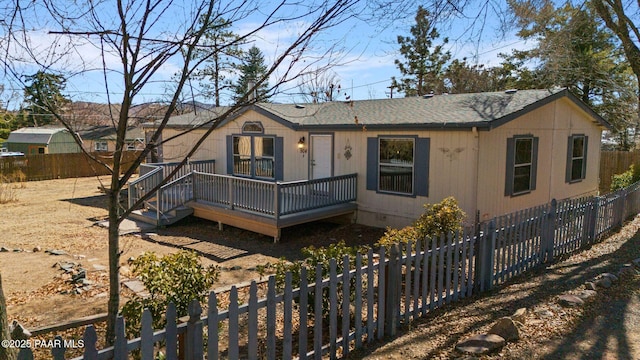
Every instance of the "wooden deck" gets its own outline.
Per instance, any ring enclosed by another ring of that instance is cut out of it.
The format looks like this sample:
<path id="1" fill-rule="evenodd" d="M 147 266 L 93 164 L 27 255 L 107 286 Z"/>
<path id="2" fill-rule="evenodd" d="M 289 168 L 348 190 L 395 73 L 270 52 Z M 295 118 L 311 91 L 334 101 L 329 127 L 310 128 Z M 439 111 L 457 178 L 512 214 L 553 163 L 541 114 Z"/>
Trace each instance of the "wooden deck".
<path id="1" fill-rule="evenodd" d="M 308 222 L 354 214 L 357 209 L 356 200 L 356 174 L 351 174 L 320 179 L 283 182 L 266 181 L 191 170 L 158 189 L 152 197 L 152 201 L 146 202 L 146 210 L 137 211 L 134 216 L 141 220 L 155 221 L 157 226 L 163 226 L 175 222 L 176 208 L 187 207 L 193 209 L 194 216 L 218 222 L 220 230 L 225 224 L 270 236 L 277 242 L 281 235 L 281 229 Z M 130 206 L 136 203 L 155 184 L 159 184 L 165 171 L 154 169 L 146 169 L 145 174 L 130 184 Z M 162 164 L 153 164 L 158 167 Z"/>

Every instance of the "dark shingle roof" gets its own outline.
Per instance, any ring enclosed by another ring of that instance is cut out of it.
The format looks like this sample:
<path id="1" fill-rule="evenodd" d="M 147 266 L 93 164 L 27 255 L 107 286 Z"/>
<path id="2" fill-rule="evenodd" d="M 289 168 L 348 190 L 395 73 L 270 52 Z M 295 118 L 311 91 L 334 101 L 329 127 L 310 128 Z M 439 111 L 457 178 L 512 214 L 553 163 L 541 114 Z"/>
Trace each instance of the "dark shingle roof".
<path id="1" fill-rule="evenodd" d="M 357 124 L 373 128 L 468 128 L 472 127 L 487 128 L 494 128 L 556 99 L 566 96 L 592 115 L 596 121 L 607 128 L 609 124 L 565 89 L 552 90 L 528 90 L 446 95 L 437 95 L 429 97 L 419 97 L 322 103 L 318 104 L 282 104 L 260 103 L 250 107 L 289 127 L 299 129 L 344 129 L 353 128 Z M 197 126 L 216 117 L 225 112 L 229 108 L 217 108 L 210 111 L 172 117 L 168 126 Z"/>

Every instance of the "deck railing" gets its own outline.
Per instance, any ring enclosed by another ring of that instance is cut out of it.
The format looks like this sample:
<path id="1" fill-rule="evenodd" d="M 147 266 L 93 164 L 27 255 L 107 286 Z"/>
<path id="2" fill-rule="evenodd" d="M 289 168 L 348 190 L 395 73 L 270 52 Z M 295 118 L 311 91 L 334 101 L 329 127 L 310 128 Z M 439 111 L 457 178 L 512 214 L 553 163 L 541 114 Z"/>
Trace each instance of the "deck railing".
<path id="1" fill-rule="evenodd" d="M 138 200 L 147 195 L 149 191 L 158 186 L 180 163 L 176 162 L 172 163 L 155 163 L 141 164 L 139 168 L 139 178 L 134 180 L 129 183 L 129 207 L 132 207 Z M 190 161 L 168 180 L 168 184 L 187 175 L 192 173 L 192 171 L 208 172 L 215 173 L 215 160 L 201 160 L 197 161 Z M 158 197 L 156 200 L 160 200 Z"/>
<path id="2" fill-rule="evenodd" d="M 286 215 L 349 202 L 356 200 L 357 192 L 356 184 L 357 174 L 344 175 L 320 179 L 283 182 L 275 182 L 237 177 L 234 176 L 194 172 L 194 199 L 203 201 L 241 211 L 245 211 L 276 218 Z"/>

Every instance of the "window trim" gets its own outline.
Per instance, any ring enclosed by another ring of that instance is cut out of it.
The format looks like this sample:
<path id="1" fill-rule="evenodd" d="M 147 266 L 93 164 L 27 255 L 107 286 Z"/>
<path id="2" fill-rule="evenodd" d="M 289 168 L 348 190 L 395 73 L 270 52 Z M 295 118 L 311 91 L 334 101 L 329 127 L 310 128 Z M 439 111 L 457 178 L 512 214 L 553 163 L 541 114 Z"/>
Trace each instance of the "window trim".
<path id="1" fill-rule="evenodd" d="M 396 195 L 411 196 L 415 194 L 415 166 L 416 144 L 416 137 L 388 136 L 380 136 L 377 138 L 378 142 L 378 158 L 377 173 L 378 181 L 377 192 L 382 193 L 387 193 Z M 408 140 L 412 142 L 412 162 L 410 166 L 406 165 L 399 164 L 383 163 L 380 160 L 380 156 L 381 142 L 384 140 Z M 406 192 L 389 190 L 385 190 L 381 189 L 381 183 L 380 179 L 381 173 L 381 168 L 384 166 L 388 166 L 400 168 L 411 168 L 411 192 Z"/>
<path id="2" fill-rule="evenodd" d="M 566 171 L 565 182 L 571 184 L 580 182 L 586 179 L 587 165 L 588 143 L 588 137 L 584 134 L 573 134 L 568 137 L 567 150 L 567 156 Z M 581 157 L 573 157 L 573 150 L 574 141 L 578 138 L 583 138 L 583 151 Z M 573 162 L 578 159 L 582 159 L 582 165 L 581 174 L 580 178 L 573 179 Z"/>
<path id="3" fill-rule="evenodd" d="M 238 177 L 258 179 L 269 181 L 278 181 L 283 179 L 283 138 L 276 135 L 244 134 L 239 134 L 227 135 L 227 174 Z M 267 137 L 273 139 L 273 177 L 256 176 L 255 167 L 255 160 L 254 137 Z M 234 137 L 243 137 L 242 136 L 251 137 L 251 153 L 250 157 L 251 163 L 250 175 L 235 173 L 234 159 L 235 155 L 233 141 L 234 143 Z"/>
<path id="4" fill-rule="evenodd" d="M 421 196 L 424 197 L 429 197 L 429 177 L 430 155 L 430 138 L 411 134 L 405 134 L 403 135 L 380 135 L 376 137 L 367 137 L 367 144 L 366 169 L 366 189 L 380 194 L 396 196 L 413 197 Z M 414 155 L 413 164 L 412 193 L 402 193 L 379 190 L 379 138 L 409 138 L 414 140 Z"/>
<path id="5" fill-rule="evenodd" d="M 108 143 L 107 141 L 99 140 L 94 142 L 94 150 L 97 152 L 103 152 L 108 151 Z"/>
<path id="6" fill-rule="evenodd" d="M 515 197 L 528 194 L 532 192 L 536 189 L 537 177 L 537 169 L 539 137 L 537 137 L 532 134 L 527 134 L 523 135 L 515 135 L 507 139 L 505 189 L 505 196 Z M 531 162 L 525 165 L 521 164 L 516 165 L 515 162 L 517 140 L 531 139 L 532 143 L 531 148 Z M 515 171 L 517 166 L 530 166 L 529 186 L 527 190 L 516 192 L 514 191 L 515 179 Z"/>

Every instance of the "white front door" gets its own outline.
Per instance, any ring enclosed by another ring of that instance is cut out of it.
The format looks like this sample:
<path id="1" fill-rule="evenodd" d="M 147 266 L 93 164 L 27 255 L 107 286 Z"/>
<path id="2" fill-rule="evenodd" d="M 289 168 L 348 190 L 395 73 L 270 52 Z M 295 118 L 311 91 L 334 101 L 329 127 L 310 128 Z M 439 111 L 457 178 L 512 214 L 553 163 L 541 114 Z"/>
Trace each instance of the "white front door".
<path id="1" fill-rule="evenodd" d="M 312 179 L 323 178 L 332 176 L 332 135 L 310 135 L 311 143 L 311 147 L 310 162 L 311 170 L 310 174 Z"/>

